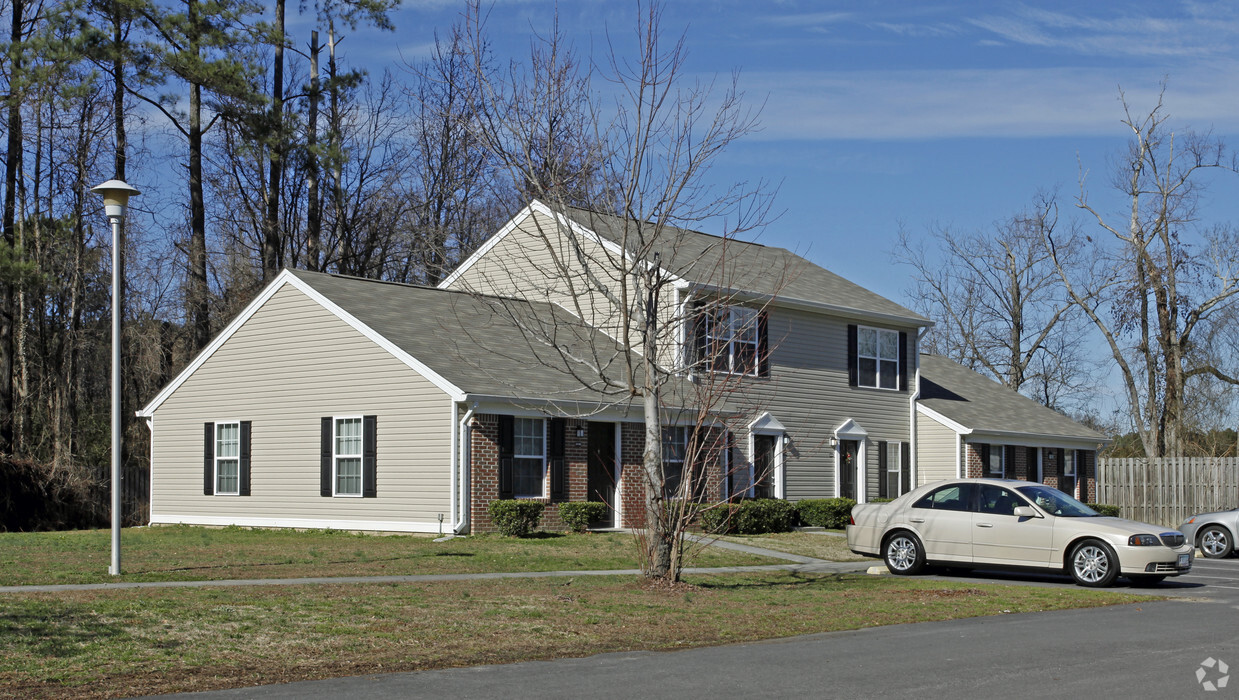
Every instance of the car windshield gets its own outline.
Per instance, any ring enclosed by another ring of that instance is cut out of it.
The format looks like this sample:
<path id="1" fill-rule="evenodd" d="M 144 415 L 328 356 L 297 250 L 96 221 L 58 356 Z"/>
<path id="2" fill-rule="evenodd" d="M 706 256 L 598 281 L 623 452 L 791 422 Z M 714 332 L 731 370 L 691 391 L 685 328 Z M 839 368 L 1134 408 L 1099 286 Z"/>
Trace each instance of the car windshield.
<path id="1" fill-rule="evenodd" d="M 1063 517 L 1100 517 L 1099 513 L 1076 499 L 1054 488 L 1040 485 L 1030 485 L 1017 487 L 1017 490 L 1043 510 L 1052 515 Z"/>

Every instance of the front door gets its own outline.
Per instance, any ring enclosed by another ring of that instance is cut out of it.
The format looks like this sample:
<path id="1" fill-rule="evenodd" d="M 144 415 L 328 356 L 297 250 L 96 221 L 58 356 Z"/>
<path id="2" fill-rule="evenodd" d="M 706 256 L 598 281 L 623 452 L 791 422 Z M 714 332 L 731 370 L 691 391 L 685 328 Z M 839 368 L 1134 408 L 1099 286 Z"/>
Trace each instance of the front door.
<path id="1" fill-rule="evenodd" d="M 775 436 L 758 434 L 753 436 L 754 444 L 754 498 L 774 498 L 773 484 L 775 463 Z"/>
<path id="2" fill-rule="evenodd" d="M 856 499 L 856 472 L 859 455 L 859 442 L 855 440 L 841 440 L 839 451 L 839 497 Z"/>
<path id="3" fill-rule="evenodd" d="M 588 426 L 588 440 L 587 479 L 588 501 L 601 502 L 608 504 L 608 514 L 604 520 L 596 523 L 591 523 L 591 527 L 615 527 L 616 483 L 615 456 L 615 424 L 604 422 L 590 422 Z"/>

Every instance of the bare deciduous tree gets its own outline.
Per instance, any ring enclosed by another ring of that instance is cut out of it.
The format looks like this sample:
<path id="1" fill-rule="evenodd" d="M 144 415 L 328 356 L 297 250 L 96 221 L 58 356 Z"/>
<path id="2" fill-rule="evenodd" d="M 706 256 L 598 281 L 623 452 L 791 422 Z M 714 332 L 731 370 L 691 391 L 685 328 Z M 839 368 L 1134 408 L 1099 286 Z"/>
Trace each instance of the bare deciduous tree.
<path id="1" fill-rule="evenodd" d="M 695 511 L 696 467 L 720 451 L 726 430 L 718 408 L 730 392 L 720 375 L 694 371 L 694 363 L 711 363 L 711 356 L 685 356 L 683 334 L 703 310 L 686 298 L 678 279 L 710 276 L 713 304 L 729 305 L 736 260 L 727 253 L 731 240 L 765 221 L 770 199 L 760 186 L 738 185 L 717 189 L 708 184 L 707 171 L 726 147 L 755 129 L 757 112 L 745 106 L 735 76 L 724 86 L 688 81 L 684 37 L 668 42 L 660 25 L 661 9 L 656 3 L 642 4 L 633 31 L 638 47 L 634 59 L 623 59 L 613 44 L 606 73 L 609 98 L 593 92 L 589 78 L 557 30 L 533 42 L 530 64 L 492 71 L 487 59 L 482 17 L 474 4 L 464 29 L 481 95 L 472 123 L 480 139 L 519 191 L 547 205 L 555 215 L 533 232 L 521 259 L 493 262 L 481 292 L 499 291 L 559 305 L 585 324 L 531 324 L 516 305 L 495 299 L 496 313 L 521 326 L 533 346 L 542 347 L 542 362 L 615 402 L 639 406 L 645 429 L 641 472 L 644 489 L 643 571 L 651 578 L 677 581 L 682 564 L 683 534 Z M 691 238 L 683 228 L 725 216 L 725 233 L 707 250 L 683 244 Z M 613 347 L 571 339 L 576 327 L 600 328 L 617 341 Z M 612 245 L 600 245 L 571 224 L 574 219 L 606 234 Z M 685 457 L 683 472 L 665 470 L 665 449 Z M 692 440 L 663 427 L 678 420 L 694 427 Z"/>
<path id="2" fill-rule="evenodd" d="M 1221 140 L 1189 131 L 1173 132 L 1160 94 L 1157 104 L 1145 115 L 1136 114 L 1123 96 L 1124 123 L 1130 131 L 1129 150 L 1116 169 L 1113 184 L 1128 203 L 1123 213 L 1111 217 L 1093 205 L 1083 174 L 1077 204 L 1106 235 L 1088 255 L 1088 264 L 1073 268 L 1068 262 L 1063 240 L 1046 235 L 1061 279 L 1072 299 L 1104 337 L 1123 379 L 1130 419 L 1148 456 L 1182 455 L 1190 425 L 1191 386 L 1205 387 L 1214 382 L 1239 386 L 1236 356 L 1231 348 L 1207 344 L 1220 324 L 1230 317 L 1239 288 L 1239 250 L 1235 233 L 1227 227 L 1201 227 L 1198 209 L 1206 170 L 1235 169 Z"/>

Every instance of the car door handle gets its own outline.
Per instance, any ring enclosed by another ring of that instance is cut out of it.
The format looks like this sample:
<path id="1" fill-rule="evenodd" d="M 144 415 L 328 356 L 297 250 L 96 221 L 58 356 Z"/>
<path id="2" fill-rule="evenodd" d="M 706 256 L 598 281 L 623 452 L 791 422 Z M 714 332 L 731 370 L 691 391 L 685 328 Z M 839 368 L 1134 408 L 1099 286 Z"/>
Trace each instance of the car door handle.
<path id="1" fill-rule="evenodd" d="M 925 522 L 925 518 L 909 518 L 910 522 L 919 524 Z"/>
<path id="2" fill-rule="evenodd" d="M 986 528 L 992 528 L 994 524 L 990 523 L 977 523 L 977 527 Z"/>

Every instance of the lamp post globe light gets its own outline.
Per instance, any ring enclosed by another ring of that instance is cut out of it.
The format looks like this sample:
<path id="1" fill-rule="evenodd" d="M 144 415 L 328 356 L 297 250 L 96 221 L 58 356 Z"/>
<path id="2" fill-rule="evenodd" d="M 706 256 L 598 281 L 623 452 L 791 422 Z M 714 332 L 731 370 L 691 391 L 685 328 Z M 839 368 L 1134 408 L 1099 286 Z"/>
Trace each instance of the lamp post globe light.
<path id="1" fill-rule="evenodd" d="M 137 189 L 118 179 L 113 179 L 92 188 L 92 192 L 98 193 L 104 198 L 105 212 L 112 228 L 112 277 L 111 408 L 111 561 L 108 572 L 112 575 L 121 574 L 120 553 L 121 501 L 120 489 L 122 450 L 121 408 L 121 369 L 120 354 L 123 311 L 123 221 L 126 215 L 129 197 L 141 194 Z"/>

